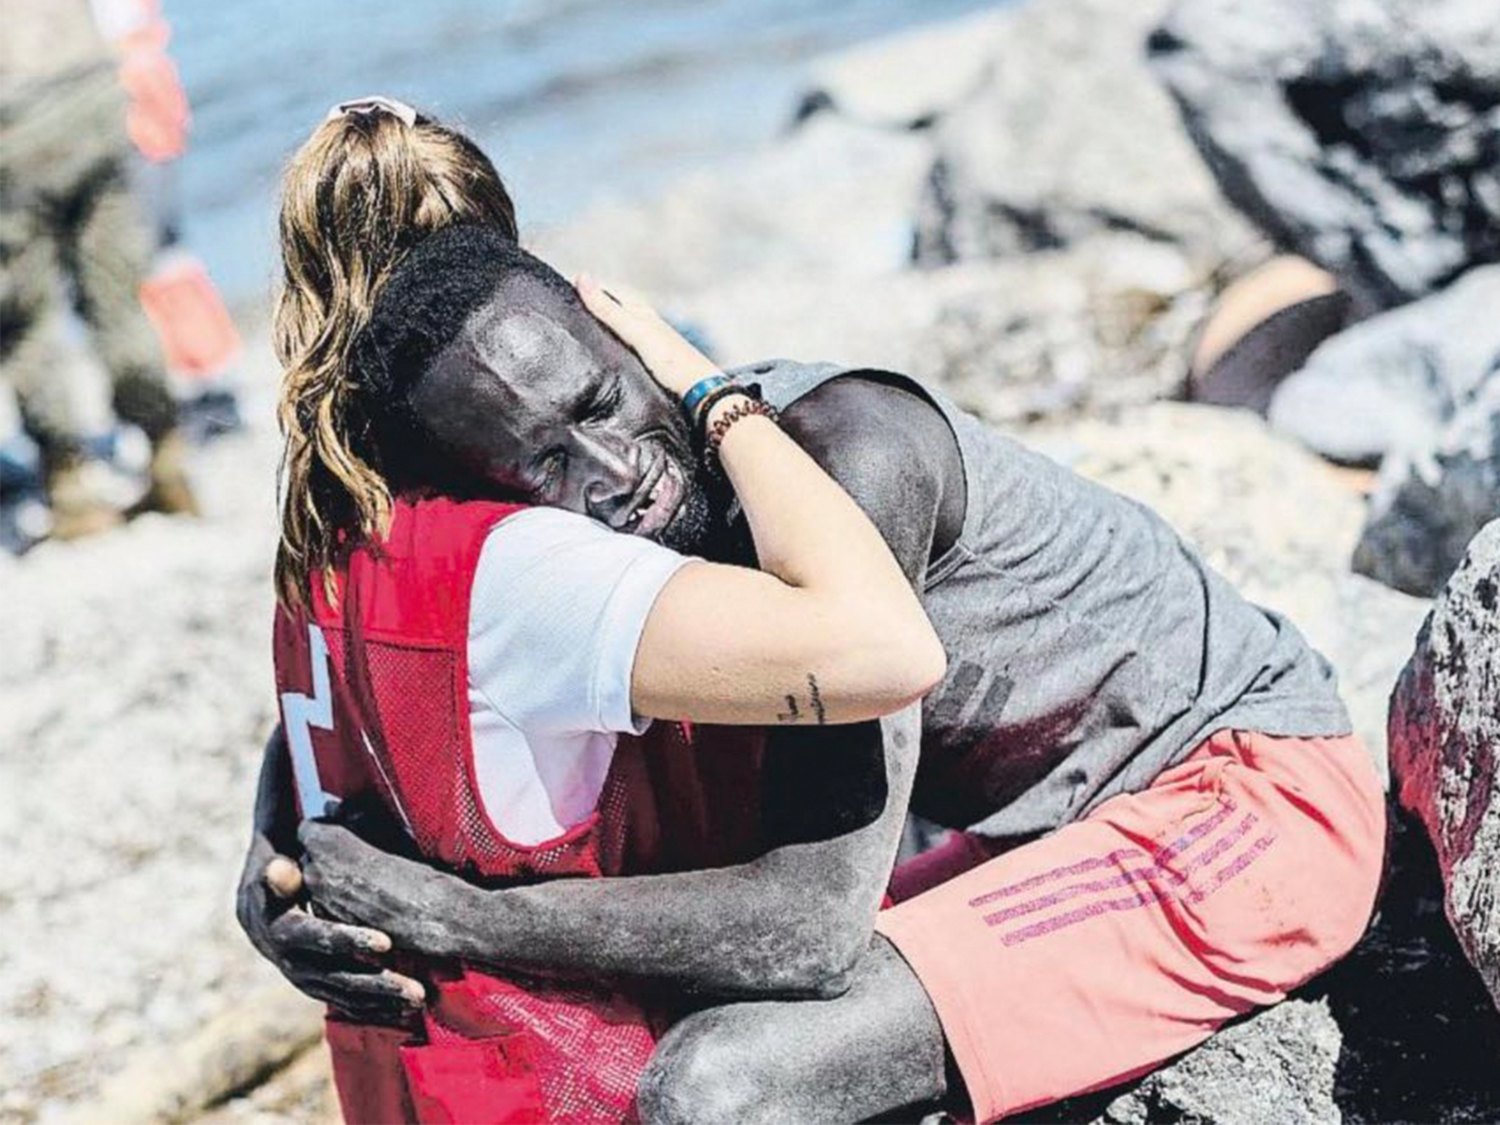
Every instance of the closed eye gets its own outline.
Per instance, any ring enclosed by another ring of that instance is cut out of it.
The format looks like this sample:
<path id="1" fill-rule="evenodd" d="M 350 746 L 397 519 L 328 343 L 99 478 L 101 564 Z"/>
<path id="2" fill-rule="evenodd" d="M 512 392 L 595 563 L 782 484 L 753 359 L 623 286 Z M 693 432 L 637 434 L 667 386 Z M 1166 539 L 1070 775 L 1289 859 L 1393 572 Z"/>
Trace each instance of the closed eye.
<path id="1" fill-rule="evenodd" d="M 579 420 L 585 422 L 599 422 L 612 416 L 619 408 L 622 398 L 622 381 L 617 377 L 602 387 L 580 413 Z"/>
<path id="2" fill-rule="evenodd" d="M 566 455 L 561 449 L 550 451 L 536 462 L 537 485 L 535 490 L 536 496 L 549 497 L 561 479 L 565 465 Z"/>

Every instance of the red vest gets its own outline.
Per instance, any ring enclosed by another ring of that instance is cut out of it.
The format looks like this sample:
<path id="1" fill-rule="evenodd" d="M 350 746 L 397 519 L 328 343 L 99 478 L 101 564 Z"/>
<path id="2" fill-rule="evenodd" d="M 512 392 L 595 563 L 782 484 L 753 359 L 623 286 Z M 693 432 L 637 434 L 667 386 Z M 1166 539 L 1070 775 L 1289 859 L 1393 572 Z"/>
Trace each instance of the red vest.
<path id="1" fill-rule="evenodd" d="M 356 550 L 335 576 L 332 604 L 315 582 L 312 616 L 277 610 L 274 639 L 277 684 L 302 815 L 321 815 L 343 800 L 375 801 L 402 826 L 424 858 L 472 879 L 486 882 L 662 872 L 740 862 L 758 853 L 761 731 L 657 722 L 641 738 L 621 736 L 595 814 L 557 838 L 529 847 L 508 842 L 487 816 L 475 779 L 468 709 L 467 642 L 471 583 L 487 535 L 516 505 L 431 499 L 398 502 L 382 546 Z M 631 1118 L 636 1079 L 662 1027 L 662 1012 L 647 1012 L 637 998 L 600 986 L 497 976 L 461 965 L 422 964 L 431 999 L 421 1034 L 329 1021 L 329 1038 L 344 1116 L 349 1120 L 492 1121 L 619 1121 Z"/>

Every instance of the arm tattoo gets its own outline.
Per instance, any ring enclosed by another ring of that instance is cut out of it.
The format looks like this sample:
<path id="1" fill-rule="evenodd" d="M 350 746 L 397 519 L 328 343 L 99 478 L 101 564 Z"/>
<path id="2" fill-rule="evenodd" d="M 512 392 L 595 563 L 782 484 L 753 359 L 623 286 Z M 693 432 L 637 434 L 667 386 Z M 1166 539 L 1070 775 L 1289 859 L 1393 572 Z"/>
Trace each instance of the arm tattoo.
<path id="1" fill-rule="evenodd" d="M 813 673 L 808 673 L 807 678 L 809 704 L 818 725 L 827 725 L 826 709 L 817 681 Z M 802 720 L 804 716 L 795 694 L 790 693 L 784 696 L 786 710 L 778 712 L 776 717 L 779 722 L 786 724 L 796 723 Z"/>

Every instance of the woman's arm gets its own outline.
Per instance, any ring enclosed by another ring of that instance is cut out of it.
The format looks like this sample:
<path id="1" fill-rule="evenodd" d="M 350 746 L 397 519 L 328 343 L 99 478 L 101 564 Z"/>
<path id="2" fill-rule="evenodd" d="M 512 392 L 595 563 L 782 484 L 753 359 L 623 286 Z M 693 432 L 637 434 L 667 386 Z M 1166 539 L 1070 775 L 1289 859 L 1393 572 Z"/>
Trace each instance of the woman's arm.
<path id="1" fill-rule="evenodd" d="M 907 578 L 878 531 L 854 501 L 778 425 L 761 416 L 749 416 L 732 425 L 720 446 L 720 460 L 743 505 L 762 570 L 708 563 L 684 567 L 667 582 L 648 616 L 632 669 L 631 700 L 635 713 L 650 717 L 733 724 L 848 723 L 889 714 L 917 700 L 941 679 L 946 666 L 943 650 Z M 716 367 L 641 301 L 616 298 L 584 278 L 578 289 L 589 310 L 635 351 L 661 385 L 678 397 Z M 709 421 L 743 400 L 731 395 L 715 404 Z"/>

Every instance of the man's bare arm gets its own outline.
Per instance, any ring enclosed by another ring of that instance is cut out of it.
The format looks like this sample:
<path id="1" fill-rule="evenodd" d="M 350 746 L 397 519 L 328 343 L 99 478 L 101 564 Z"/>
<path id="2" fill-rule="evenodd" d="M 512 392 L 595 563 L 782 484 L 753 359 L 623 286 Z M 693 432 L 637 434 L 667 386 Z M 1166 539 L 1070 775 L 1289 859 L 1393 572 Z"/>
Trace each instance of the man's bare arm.
<path id="1" fill-rule="evenodd" d="M 432 955 L 554 969 L 626 974 L 670 980 L 686 990 L 719 996 L 838 995 L 868 944 L 905 815 L 920 744 L 920 711 L 915 706 L 875 725 L 777 730 L 767 757 L 776 764 L 766 792 L 784 844 L 746 865 L 704 871 L 598 880 L 561 880 L 520 888 L 489 890 L 374 848 L 341 826 L 313 823 L 304 827 L 308 883 L 320 908 L 390 933 L 399 946 Z M 866 510 L 912 581 L 920 587 L 929 558 L 955 531 L 953 488 L 963 487 L 956 446 L 944 420 L 928 405 L 907 392 L 854 378 L 832 381 L 787 412 L 786 426 Z M 833 784 L 809 788 L 798 781 L 833 762 L 844 771 Z"/>

